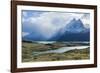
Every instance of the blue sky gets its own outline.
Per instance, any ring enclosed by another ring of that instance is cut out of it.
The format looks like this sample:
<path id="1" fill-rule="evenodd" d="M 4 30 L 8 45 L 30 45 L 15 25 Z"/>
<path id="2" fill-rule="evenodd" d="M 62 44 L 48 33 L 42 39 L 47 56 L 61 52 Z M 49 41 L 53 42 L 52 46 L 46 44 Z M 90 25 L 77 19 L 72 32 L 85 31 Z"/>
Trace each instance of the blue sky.
<path id="1" fill-rule="evenodd" d="M 63 28 L 74 18 L 77 19 L 75 20 L 81 19 L 81 20 L 86 28 L 89 28 L 90 21 L 89 23 L 90 18 L 90 14 L 88 13 L 78 13 L 64 12 L 57 12 L 43 11 L 26 10 L 22 10 L 22 36 L 24 36 L 28 35 L 33 32 L 34 32 L 34 35 L 37 35 L 37 33 L 42 35 L 43 36 L 48 39 L 49 38 L 53 36 L 55 33 L 56 35 L 56 32 Z M 63 34 L 63 31 L 62 32 Z"/>

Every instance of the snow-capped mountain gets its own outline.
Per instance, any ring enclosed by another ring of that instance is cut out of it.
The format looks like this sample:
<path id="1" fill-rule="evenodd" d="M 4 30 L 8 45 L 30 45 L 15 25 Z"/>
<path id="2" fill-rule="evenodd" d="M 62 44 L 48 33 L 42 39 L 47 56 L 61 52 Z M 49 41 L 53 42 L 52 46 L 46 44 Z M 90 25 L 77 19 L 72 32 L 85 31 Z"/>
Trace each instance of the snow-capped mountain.
<path id="1" fill-rule="evenodd" d="M 73 33 L 79 33 L 86 30 L 85 29 L 85 28 L 81 20 L 80 19 L 78 20 L 74 19 L 72 20 L 71 20 L 69 24 L 66 25 L 66 31 Z"/>
<path id="2" fill-rule="evenodd" d="M 90 29 L 89 28 L 85 28 L 84 25 L 80 19 L 78 20 L 74 19 L 70 21 L 66 26 L 67 27 L 65 27 L 58 32 L 55 36 L 50 39 L 51 41 L 51 39 L 59 41 L 89 41 L 90 37 Z M 62 33 L 59 32 L 61 32 L 64 31 L 62 35 Z"/>

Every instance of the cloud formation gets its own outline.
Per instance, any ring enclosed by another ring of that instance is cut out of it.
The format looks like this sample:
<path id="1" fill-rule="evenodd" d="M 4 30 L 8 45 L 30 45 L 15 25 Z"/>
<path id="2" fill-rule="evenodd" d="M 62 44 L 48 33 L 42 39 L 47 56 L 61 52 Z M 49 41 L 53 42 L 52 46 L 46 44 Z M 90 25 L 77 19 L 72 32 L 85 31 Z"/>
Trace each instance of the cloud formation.
<path id="1" fill-rule="evenodd" d="M 27 32 L 22 32 L 22 37 L 27 36 L 25 35 L 29 35 L 29 33 Z"/>
<path id="2" fill-rule="evenodd" d="M 63 29 L 74 17 L 76 20 L 81 19 L 83 21 L 84 25 L 88 23 L 89 25 L 89 21 L 90 20 L 86 19 L 86 14 L 84 17 L 84 13 L 72 13 L 58 12 L 47 12 L 37 13 L 39 12 L 36 13 L 36 10 L 35 13 L 34 12 L 34 11 L 32 12 L 31 12 L 33 15 L 29 16 L 26 10 L 25 12 L 23 12 L 22 22 L 23 26 L 25 26 L 27 27 L 22 29 L 25 29 L 27 31 L 29 30 L 25 28 L 29 28 L 30 32 L 36 31 L 36 33 L 39 33 L 43 36 L 48 39 L 49 38 L 50 38 L 55 34 L 61 29 Z M 37 14 L 35 16 L 34 14 Z"/>

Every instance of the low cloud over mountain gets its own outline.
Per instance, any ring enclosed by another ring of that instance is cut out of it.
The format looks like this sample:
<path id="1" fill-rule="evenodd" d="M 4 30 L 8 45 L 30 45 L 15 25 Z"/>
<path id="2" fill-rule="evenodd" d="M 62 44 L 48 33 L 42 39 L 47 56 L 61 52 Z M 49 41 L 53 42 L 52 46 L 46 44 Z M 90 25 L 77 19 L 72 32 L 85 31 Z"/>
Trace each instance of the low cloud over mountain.
<path id="1" fill-rule="evenodd" d="M 41 41 L 48 41 L 46 40 L 53 41 L 88 41 L 89 39 L 90 33 L 89 29 L 90 31 L 89 24 L 89 14 L 85 13 L 72 13 L 56 12 L 45 12 L 39 11 L 41 12 L 35 11 L 36 12 L 32 11 L 34 12 L 30 11 L 32 12 L 28 11 L 23 11 L 22 22 L 22 24 L 23 40 Z M 86 22 L 84 21 L 87 20 Z"/>

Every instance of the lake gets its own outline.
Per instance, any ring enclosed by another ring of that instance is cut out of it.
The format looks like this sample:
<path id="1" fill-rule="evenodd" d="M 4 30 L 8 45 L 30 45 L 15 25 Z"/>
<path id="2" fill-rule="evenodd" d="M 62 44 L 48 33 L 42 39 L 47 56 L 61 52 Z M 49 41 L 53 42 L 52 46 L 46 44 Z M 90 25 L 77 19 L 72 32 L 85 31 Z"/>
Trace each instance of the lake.
<path id="1" fill-rule="evenodd" d="M 39 52 L 33 52 L 33 56 L 36 55 L 46 54 L 51 53 L 63 53 L 71 50 L 78 49 L 84 49 L 90 47 L 88 46 L 74 46 L 72 47 L 65 47 L 59 48 L 55 50 L 51 50 Z"/>

